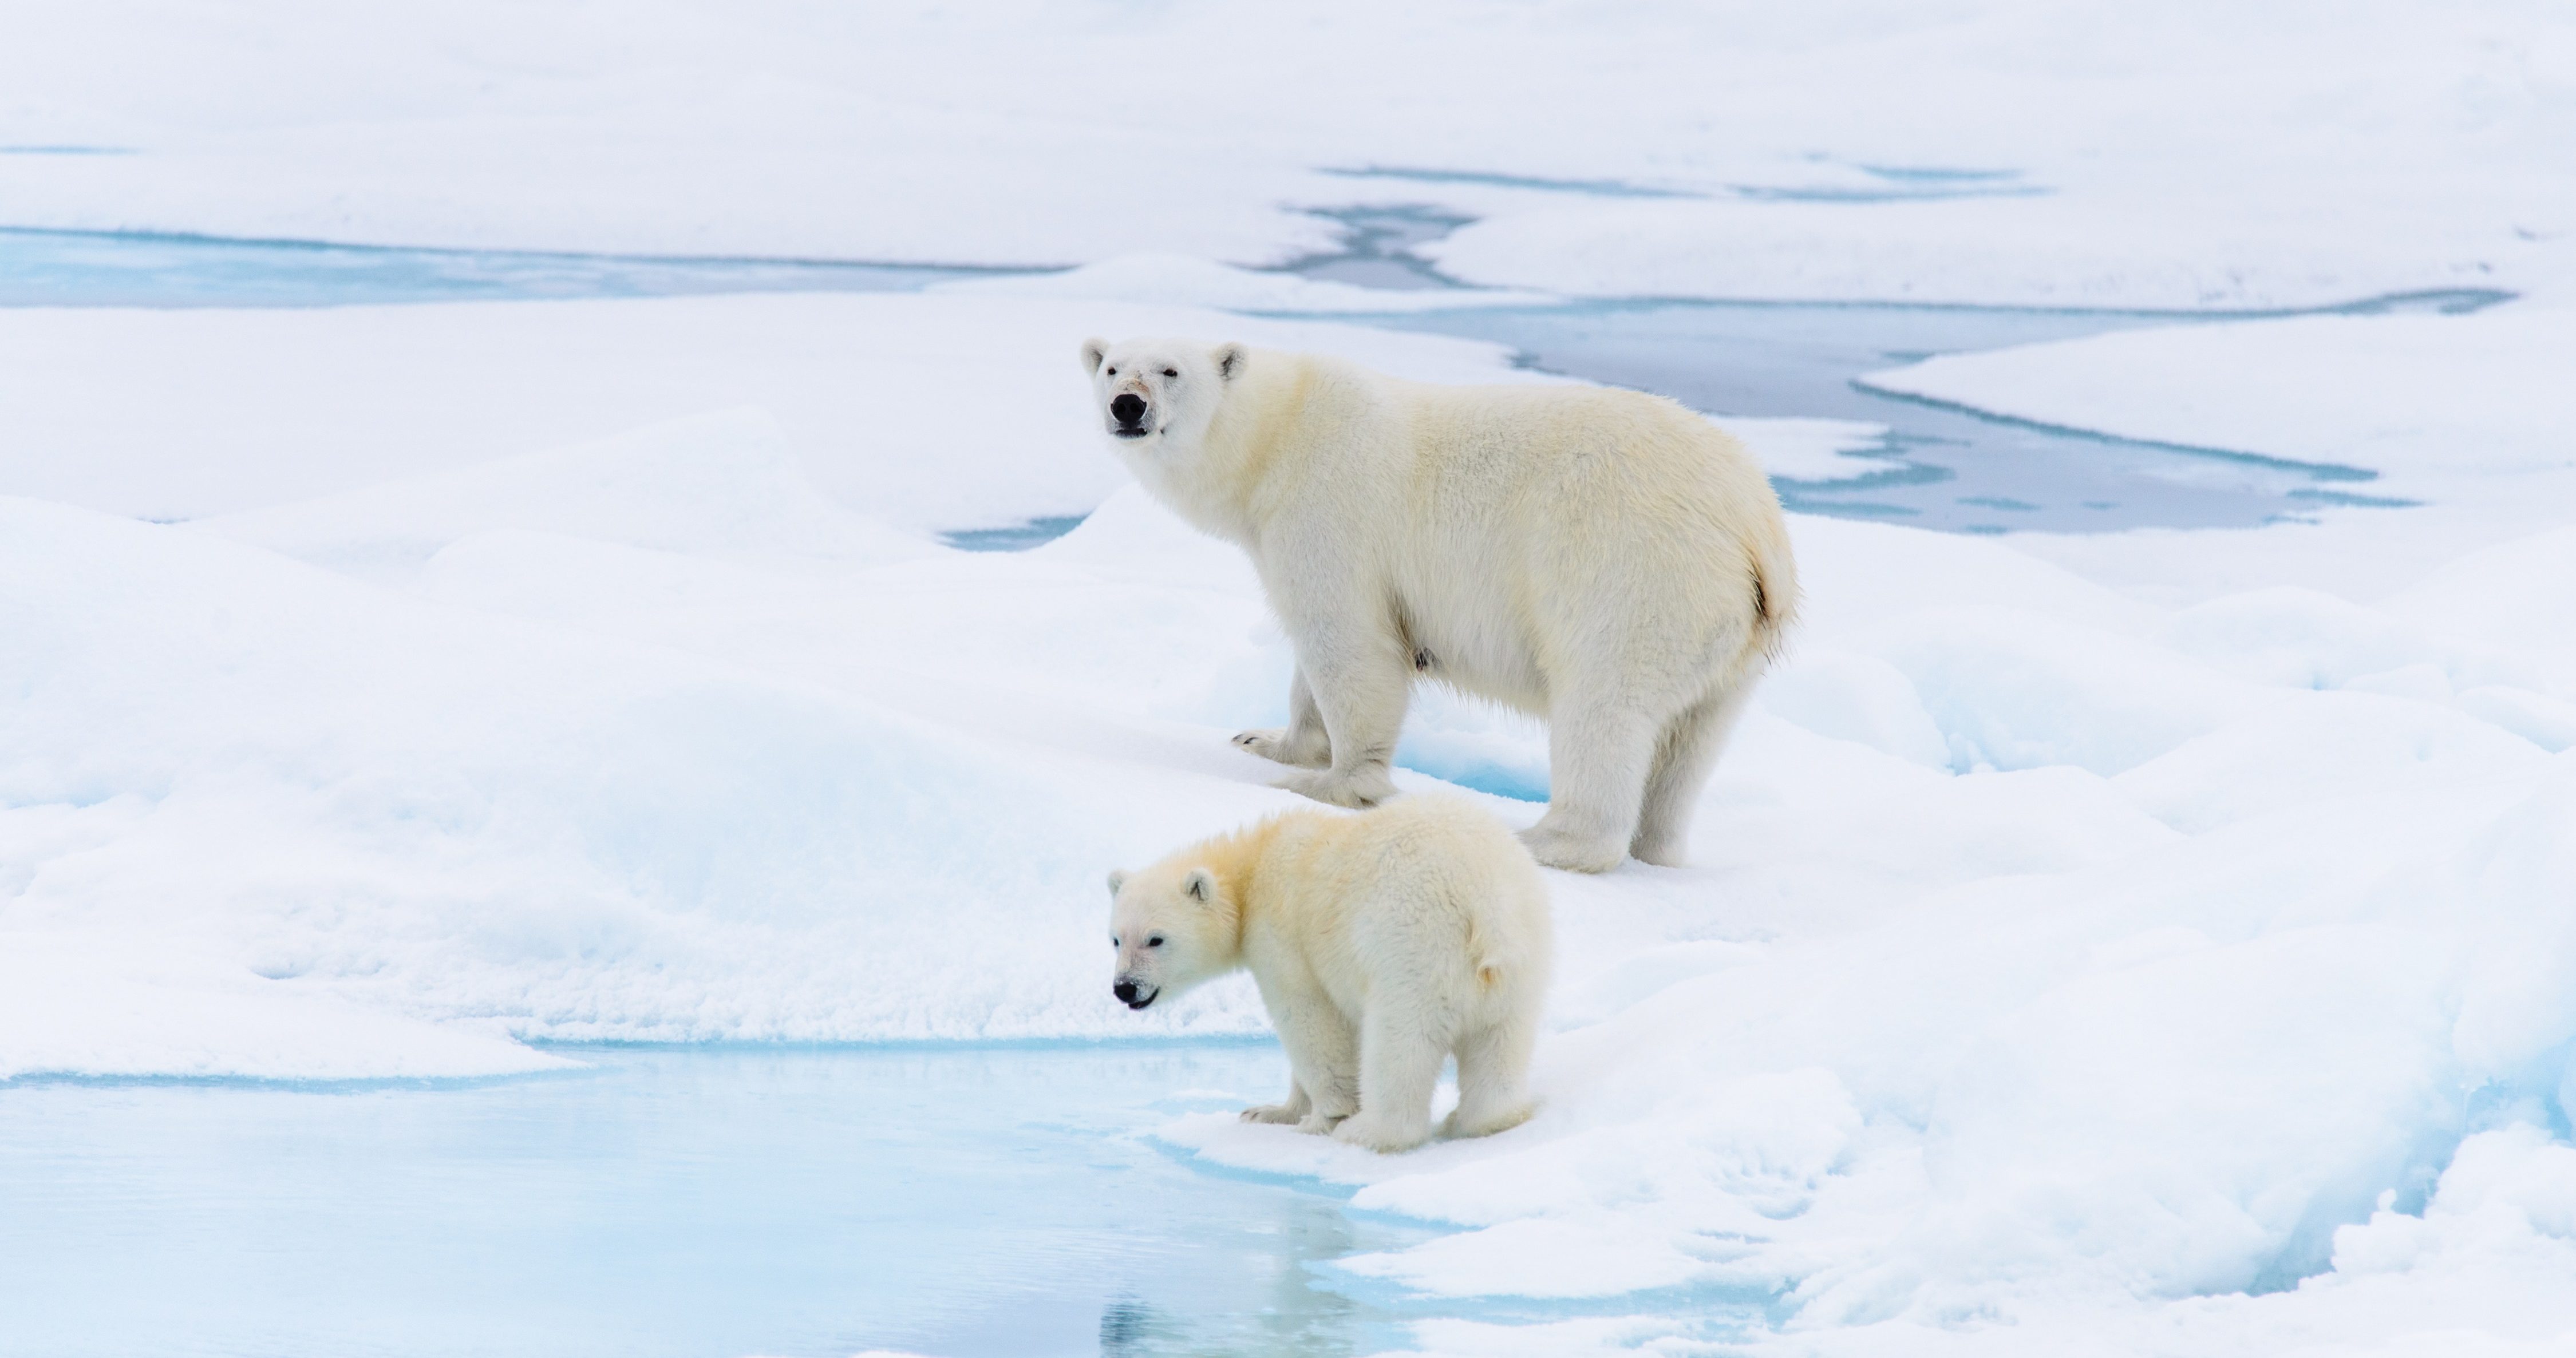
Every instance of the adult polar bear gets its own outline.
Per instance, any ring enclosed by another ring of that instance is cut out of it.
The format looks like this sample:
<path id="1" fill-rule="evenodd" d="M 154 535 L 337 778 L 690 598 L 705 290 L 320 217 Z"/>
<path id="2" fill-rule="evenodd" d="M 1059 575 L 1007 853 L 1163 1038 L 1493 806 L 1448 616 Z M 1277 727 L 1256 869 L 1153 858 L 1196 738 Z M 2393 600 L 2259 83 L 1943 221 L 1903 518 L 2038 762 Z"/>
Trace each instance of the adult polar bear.
<path id="1" fill-rule="evenodd" d="M 1522 839 L 1541 863 L 1580 871 L 1606 871 L 1630 853 L 1647 863 L 1679 863 L 1696 794 L 1768 658 L 1777 653 L 1796 606 L 1795 570 L 1777 498 L 1760 468 L 1735 440 L 1673 402 L 1631 391 L 1564 385 L 1449 387 L 1395 380 L 1332 358 L 1171 339 L 1087 340 L 1081 349 L 1114 450 L 1148 489 L 1195 526 L 1247 550 L 1297 653 L 1289 728 L 1238 734 L 1237 743 L 1301 771 L 1280 784 L 1326 803 L 1367 807 L 1394 793 L 1388 769 L 1416 674 L 1550 720 L 1550 806 Z"/>

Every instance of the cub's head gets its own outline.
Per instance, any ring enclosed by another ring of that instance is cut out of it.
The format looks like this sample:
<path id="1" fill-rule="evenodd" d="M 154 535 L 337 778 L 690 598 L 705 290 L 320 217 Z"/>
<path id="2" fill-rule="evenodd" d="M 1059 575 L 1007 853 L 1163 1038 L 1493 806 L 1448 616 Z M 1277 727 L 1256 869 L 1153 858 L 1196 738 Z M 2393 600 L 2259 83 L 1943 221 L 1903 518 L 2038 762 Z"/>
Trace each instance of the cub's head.
<path id="1" fill-rule="evenodd" d="M 1173 443 L 1188 445 L 1204 433 L 1228 385 L 1242 375 L 1249 357 L 1243 345 L 1166 339 L 1133 339 L 1114 344 L 1095 337 L 1082 344 L 1081 359 L 1092 380 L 1095 402 L 1107 433 L 1123 447 L 1140 452 Z"/>
<path id="2" fill-rule="evenodd" d="M 1231 968 L 1236 950 L 1236 908 L 1211 870 L 1181 860 L 1169 860 L 1134 873 L 1111 872 L 1108 881 L 1112 897 L 1111 935 L 1117 958 L 1112 994 L 1133 1010 L 1141 1010 Z"/>

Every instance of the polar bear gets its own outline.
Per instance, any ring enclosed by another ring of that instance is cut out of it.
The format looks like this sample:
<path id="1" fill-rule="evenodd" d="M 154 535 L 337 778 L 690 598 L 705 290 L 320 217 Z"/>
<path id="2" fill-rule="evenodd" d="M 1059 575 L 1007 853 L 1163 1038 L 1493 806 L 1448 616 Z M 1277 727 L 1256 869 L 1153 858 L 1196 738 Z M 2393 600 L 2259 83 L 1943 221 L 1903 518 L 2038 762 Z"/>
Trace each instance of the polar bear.
<path id="1" fill-rule="evenodd" d="M 1392 379 L 1336 359 L 1182 340 L 1088 341 L 1081 348 L 1112 448 L 1146 488 L 1195 526 L 1247 550 L 1297 653 L 1287 729 L 1244 731 L 1237 744 L 1300 770 L 1279 784 L 1324 802 L 1365 808 L 1394 793 L 1388 769 L 1416 675 L 1550 720 L 1550 808 L 1523 838 L 1540 862 L 1569 870 L 1606 871 L 1628 854 L 1657 865 L 1682 862 L 1692 806 L 1728 731 L 1791 625 L 1798 595 L 1791 551 L 1777 498 L 1760 467 L 1735 440 L 1676 403 L 1639 392 L 1570 385 L 1446 387 Z"/>
<path id="2" fill-rule="evenodd" d="M 1355 815 L 1313 810 L 1287 812 L 1182 850 L 1135 874 L 1110 873 L 1116 999 L 1139 1011 L 1237 967 L 1250 970 L 1286 1052 L 1293 1080 L 1285 1102 L 1244 1110 L 1246 1121 L 1284 1123 L 1383 1152 L 1405 1150 L 1427 1139 L 1434 1088 L 1445 1058 L 1456 1056 L 1460 1102 L 1442 1127 L 1447 1136 L 1483 1136 L 1517 1125 L 1532 1113 L 1525 1080 L 1551 967 L 1552 942 L 1545 882 L 1527 853 L 1499 823 L 1463 799 L 1429 795 Z"/>

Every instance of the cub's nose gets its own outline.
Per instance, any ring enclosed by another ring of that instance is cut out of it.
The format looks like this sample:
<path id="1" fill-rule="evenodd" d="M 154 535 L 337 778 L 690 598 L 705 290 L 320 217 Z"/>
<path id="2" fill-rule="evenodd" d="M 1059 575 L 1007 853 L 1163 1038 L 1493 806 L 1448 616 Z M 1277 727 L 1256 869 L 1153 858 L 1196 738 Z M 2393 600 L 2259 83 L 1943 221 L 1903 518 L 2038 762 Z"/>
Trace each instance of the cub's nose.
<path id="1" fill-rule="evenodd" d="M 1121 980 L 1113 985 L 1113 994 L 1120 1002 L 1132 1005 L 1137 997 L 1137 987 L 1133 982 Z"/>
<path id="2" fill-rule="evenodd" d="M 1110 404 L 1110 411 L 1120 424 L 1133 427 L 1141 422 L 1147 409 L 1147 403 L 1143 398 L 1131 393 L 1118 395 Z"/>

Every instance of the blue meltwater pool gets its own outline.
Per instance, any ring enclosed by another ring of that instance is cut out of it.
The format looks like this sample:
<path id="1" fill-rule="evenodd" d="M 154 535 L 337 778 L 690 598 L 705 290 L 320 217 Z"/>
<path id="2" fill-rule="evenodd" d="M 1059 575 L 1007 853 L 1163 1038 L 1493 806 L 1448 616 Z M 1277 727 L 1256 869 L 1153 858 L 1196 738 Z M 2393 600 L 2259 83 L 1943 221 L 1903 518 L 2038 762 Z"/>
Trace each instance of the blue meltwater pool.
<path id="1" fill-rule="evenodd" d="M 1332 1192 L 1198 1167 L 1146 1134 L 1178 1114 L 1275 1096 L 1286 1067 L 1275 1046 L 1247 1043 L 1148 1047 L 564 1048 L 590 1070 L 504 1081 L 335 1087 L 222 1082 L 0 1083 L 0 1350 L 13 1358 L 257 1355 L 267 1358 L 581 1358 L 824 1358 L 884 1347 L 962 1358 L 1072 1354 L 1358 1355 L 1406 1346 L 1398 1317 L 1317 1264 L 1427 1239 L 1428 1229 L 1354 1213 Z"/>

